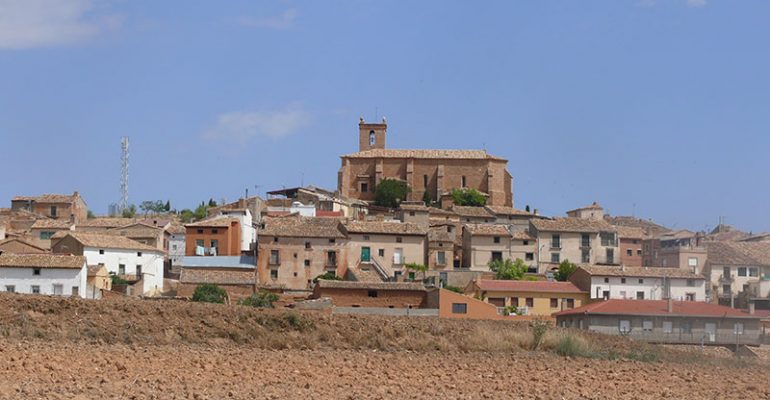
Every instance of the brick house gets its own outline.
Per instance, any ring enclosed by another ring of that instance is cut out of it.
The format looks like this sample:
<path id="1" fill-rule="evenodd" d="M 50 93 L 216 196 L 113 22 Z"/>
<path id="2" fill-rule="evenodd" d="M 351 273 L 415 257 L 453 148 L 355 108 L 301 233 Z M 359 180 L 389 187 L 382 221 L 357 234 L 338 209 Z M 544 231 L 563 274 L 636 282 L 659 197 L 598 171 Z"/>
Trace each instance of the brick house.
<path id="1" fill-rule="evenodd" d="M 38 196 L 16 196 L 11 200 L 11 210 L 24 210 L 54 219 L 61 219 L 70 220 L 76 223 L 87 220 L 87 216 L 88 210 L 87 205 L 77 190 L 72 195 L 50 194 L 46 194 Z"/>
<path id="2" fill-rule="evenodd" d="M 621 265 L 632 267 L 641 267 L 643 264 L 643 242 L 646 237 L 643 229 L 634 227 L 615 226 L 618 236 L 620 259 Z"/>
<path id="3" fill-rule="evenodd" d="M 20 238 L 8 238 L 0 242 L 0 254 L 41 254 L 49 251 L 34 244 Z"/>
<path id="4" fill-rule="evenodd" d="M 312 288 L 312 280 L 325 273 L 330 272 L 341 277 L 346 275 L 348 264 L 348 253 L 347 238 L 339 218 L 305 217 L 294 215 L 284 217 L 266 218 L 264 229 L 260 231 L 258 258 L 258 281 L 260 286 L 277 287 L 294 290 L 308 290 Z"/>
<path id="5" fill-rule="evenodd" d="M 57 232 L 64 231 L 72 231 L 75 227 L 75 223 L 67 219 L 51 219 L 45 218 L 36 220 L 30 229 L 30 240 L 34 241 L 35 245 L 49 250 L 51 246 L 51 239 Z"/>
<path id="6" fill-rule="evenodd" d="M 513 201 L 512 188 L 512 178 L 507 169 L 507 160 L 490 155 L 483 150 L 395 150 L 386 148 L 387 125 L 385 121 L 381 123 L 366 123 L 362 118 L 359 123 L 359 152 L 341 156 L 342 164 L 338 174 L 338 191 L 342 197 L 370 201 L 374 201 L 374 189 L 382 179 L 396 179 L 406 182 L 411 189 L 406 199 L 410 201 L 422 201 L 426 191 L 433 201 L 438 201 L 441 195 L 455 188 L 473 188 L 489 195 L 488 203 L 492 205 L 512 206 Z"/>
<path id="7" fill-rule="evenodd" d="M 186 229 L 185 239 L 186 243 L 185 248 L 185 256 L 207 256 L 218 255 L 237 256 L 241 255 L 241 236 L 242 232 L 239 219 L 232 217 L 224 217 L 220 216 L 184 225 Z"/>
<path id="8" fill-rule="evenodd" d="M 680 230 L 660 234 L 655 237 L 648 238 L 643 241 L 643 265 L 653 267 L 662 267 L 677 268 L 691 270 L 696 269 L 699 273 L 703 270 L 706 260 L 707 255 L 704 238 L 701 234 L 692 232 L 687 230 Z"/>
<path id="9" fill-rule="evenodd" d="M 473 280 L 465 289 L 465 294 L 480 299 L 497 307 L 516 307 L 521 310 L 525 310 L 525 315 L 532 315 L 549 316 L 555 312 L 579 307 L 587 303 L 589 299 L 589 293 L 579 288 L 570 282 L 544 281 L 485 280 Z"/>
<path id="10" fill-rule="evenodd" d="M 421 283 L 401 282 L 360 282 L 325 280 L 318 280 L 313 289 L 312 299 L 330 298 L 335 307 L 366 307 L 389 308 L 422 308 L 426 305 L 427 290 Z"/>
<path id="11" fill-rule="evenodd" d="M 255 293 L 257 282 L 256 258 L 252 256 L 220 256 L 200 257 L 182 257 L 181 261 L 179 285 L 177 291 L 178 296 L 190 298 L 199 284 L 215 284 L 226 291 L 230 302 L 234 303 Z"/>

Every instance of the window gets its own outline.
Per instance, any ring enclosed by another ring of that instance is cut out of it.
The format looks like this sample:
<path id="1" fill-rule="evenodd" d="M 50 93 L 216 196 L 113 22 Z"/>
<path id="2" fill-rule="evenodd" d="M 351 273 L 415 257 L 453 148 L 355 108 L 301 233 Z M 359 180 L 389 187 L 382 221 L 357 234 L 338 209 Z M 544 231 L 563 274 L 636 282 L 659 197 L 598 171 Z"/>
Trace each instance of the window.
<path id="1" fill-rule="evenodd" d="M 375 290 L 369 290 L 368 293 L 368 297 L 374 298 L 378 297 L 378 292 Z"/>
<path id="2" fill-rule="evenodd" d="M 385 255 L 385 249 L 378 249 L 378 255 L 379 257 L 383 257 L 384 259 Z"/>
<path id="3" fill-rule="evenodd" d="M 637 256 L 641 256 L 640 257 L 642 256 L 642 251 L 641 249 L 637 249 Z"/>
<path id="4" fill-rule="evenodd" d="M 218 240 L 216 239 L 212 239 L 210 242 L 210 247 L 214 249 L 217 249 L 218 247 Z"/>
<path id="5" fill-rule="evenodd" d="M 583 248 L 581 251 L 581 262 L 584 263 L 590 263 L 590 250 L 586 248 Z"/>
<path id="6" fill-rule="evenodd" d="M 50 216 L 53 217 L 57 217 L 57 206 L 50 206 Z"/>
<path id="7" fill-rule="evenodd" d="M 738 267 L 737 274 L 738 276 L 742 277 L 746 277 L 747 275 L 747 268 L 745 267 Z"/>
<path id="8" fill-rule="evenodd" d="M 177 244 L 172 244 L 172 250 L 177 250 Z"/>
<path id="9" fill-rule="evenodd" d="M 416 276 L 415 273 L 416 272 L 409 272 L 408 275 L 408 280 L 413 281 L 414 281 Z"/>
<path id="10" fill-rule="evenodd" d="M 99 252 L 100 255 L 104 255 L 104 250 L 102 249 L 100 249 Z"/>
<path id="11" fill-rule="evenodd" d="M 494 236 L 493 238 L 493 242 L 497 244 L 500 243 L 500 237 L 498 236 Z"/>
<path id="12" fill-rule="evenodd" d="M 439 265 L 446 265 L 446 259 L 445 252 L 443 251 L 438 251 L 436 254 L 437 258 L 436 259 L 436 263 Z"/>
<path id="13" fill-rule="evenodd" d="M 722 290 L 724 294 L 730 294 L 731 292 L 731 285 L 727 284 L 724 284 L 722 288 Z"/>
<path id="14" fill-rule="evenodd" d="M 627 333 L 631 331 L 631 325 L 630 320 L 619 320 L 619 326 L 618 328 L 621 333 Z"/>
<path id="15" fill-rule="evenodd" d="M 610 291 L 606 291 L 608 290 L 602 292 L 602 298 L 606 300 L 608 300 L 610 297 Z"/>
<path id="16" fill-rule="evenodd" d="M 12 293 L 15 293 L 15 286 L 13 285 L 7 285 L 5 286 L 6 292 Z"/>
<path id="17" fill-rule="evenodd" d="M 296 273 L 295 271 L 293 274 L 294 277 L 297 277 L 298 275 L 297 271 Z"/>
<path id="18" fill-rule="evenodd" d="M 691 325 L 689 321 L 682 321 L 680 329 L 682 333 L 689 334 L 693 333 L 692 332 L 692 330 Z"/>
<path id="19" fill-rule="evenodd" d="M 491 260 L 494 261 L 502 261 L 503 258 L 502 253 L 503 252 L 497 251 L 492 251 L 491 254 Z"/>
<path id="20" fill-rule="evenodd" d="M 556 298 L 551 298 L 550 301 L 550 308 L 558 308 L 558 299 Z"/>
<path id="21" fill-rule="evenodd" d="M 368 191 L 368 183 L 366 182 L 361 182 L 360 185 L 360 192 L 363 193 L 367 193 Z"/>
<path id="22" fill-rule="evenodd" d="M 616 241 L 616 236 L 614 232 L 602 232 L 600 233 L 601 245 L 604 246 L 615 246 L 617 242 Z"/>
<path id="23" fill-rule="evenodd" d="M 734 326 L 734 334 L 737 335 L 743 335 L 744 333 L 744 327 L 743 323 L 735 323 Z"/>
<path id="24" fill-rule="evenodd" d="M 270 257 L 269 261 L 270 265 L 279 265 L 280 263 L 279 250 L 271 250 L 270 253 Z"/>
<path id="25" fill-rule="evenodd" d="M 54 232 L 48 231 L 41 231 L 39 236 L 41 240 L 46 240 L 51 239 L 51 238 L 54 234 Z"/>
<path id="26" fill-rule="evenodd" d="M 336 267 L 337 265 L 337 255 L 336 251 L 327 251 L 327 259 L 326 266 L 329 267 Z"/>
<path id="27" fill-rule="evenodd" d="M 625 299 L 627 299 L 627 292 L 624 290 L 623 290 L 619 292 L 620 298 Z"/>
<path id="28" fill-rule="evenodd" d="M 372 146 L 376 144 L 376 135 L 374 130 L 371 130 L 369 133 L 369 145 Z"/>
<path id="29" fill-rule="evenodd" d="M 63 295 L 63 285 L 59 284 L 53 284 L 52 289 L 53 287 L 53 295 Z"/>
<path id="30" fill-rule="evenodd" d="M 565 299 L 566 303 L 566 304 L 565 308 L 570 309 L 574 308 L 575 306 L 575 300 L 571 298 L 567 298 L 569 299 Z"/>
<path id="31" fill-rule="evenodd" d="M 397 237 L 396 238 L 396 243 L 401 243 L 403 242 L 403 238 L 399 236 Z"/>
<path id="32" fill-rule="evenodd" d="M 105 266 L 105 264 L 103 263 L 98 263 L 99 266 Z"/>
<path id="33" fill-rule="evenodd" d="M 197 234 L 202 234 L 204 233 L 203 229 L 197 229 Z"/>
<path id="34" fill-rule="evenodd" d="M 31 292 L 34 294 L 39 294 L 40 292 L 40 286 L 36 285 L 32 285 L 34 286 L 31 286 Z"/>
<path id="35" fill-rule="evenodd" d="M 643 291 L 637 291 L 636 294 L 636 299 L 639 300 L 644 300 L 645 296 L 645 295 Z"/>
<path id="36" fill-rule="evenodd" d="M 330 240 L 329 238 L 329 243 L 332 244 L 336 243 L 336 239 L 332 238 Z"/>
<path id="37" fill-rule="evenodd" d="M 560 254 L 558 253 L 551 253 L 551 262 L 554 263 L 560 263 Z"/>
<path id="38" fill-rule="evenodd" d="M 651 332 L 653 329 L 653 321 L 651 320 L 645 320 L 644 319 L 642 329 L 643 327 L 643 331 Z"/>
<path id="39" fill-rule="evenodd" d="M 410 211 L 409 214 L 409 216 L 414 216 L 416 215 L 415 211 Z"/>
<path id="40" fill-rule="evenodd" d="M 428 175 L 424 175 L 423 178 L 423 187 L 427 189 L 428 185 Z"/>
<path id="41" fill-rule="evenodd" d="M 214 234 L 218 234 L 218 229 L 212 229 L 211 233 Z"/>
<path id="42" fill-rule="evenodd" d="M 466 178 L 467 177 L 463 176 L 461 178 L 461 187 L 464 188 L 466 187 Z"/>
<path id="43" fill-rule="evenodd" d="M 515 307 L 518 307 L 519 305 L 519 301 L 518 297 L 515 297 L 511 298 L 511 305 Z"/>
<path id="44" fill-rule="evenodd" d="M 626 282 L 626 278 L 621 278 L 621 284 L 625 284 Z"/>
<path id="45" fill-rule="evenodd" d="M 72 286 L 71 291 L 72 296 L 79 296 L 79 287 L 77 286 Z"/>
<path id="46" fill-rule="evenodd" d="M 560 235 L 558 234 L 554 234 L 552 235 L 551 248 L 561 248 L 560 243 Z"/>
<path id="47" fill-rule="evenodd" d="M 671 321 L 663 321 L 662 325 L 663 331 L 663 333 L 665 333 L 669 334 L 673 332 L 673 325 Z"/>
<path id="48" fill-rule="evenodd" d="M 604 283 L 609 283 L 609 278 L 607 277 L 604 278 Z"/>
<path id="49" fill-rule="evenodd" d="M 311 242 L 309 241 L 305 241 L 304 243 L 304 247 L 307 251 L 308 250 L 312 248 L 311 246 Z"/>
<path id="50" fill-rule="evenodd" d="M 142 252 L 137 252 L 137 256 L 140 257 L 142 257 Z M 213 245 L 212 247 L 214 247 Z"/>
<path id="51" fill-rule="evenodd" d="M 641 284 L 645 283 L 644 282 L 644 279 L 640 278 L 639 280 L 638 278 L 638 283 Z"/>
<path id="52" fill-rule="evenodd" d="M 270 276 L 272 280 L 277 280 L 278 278 L 278 270 L 276 269 L 271 269 Z"/>
<path id="53" fill-rule="evenodd" d="M 686 293 L 685 298 L 686 301 L 694 301 L 696 300 L 696 296 L 695 293 Z"/>
<path id="54" fill-rule="evenodd" d="M 522 244 L 525 246 L 529 245 L 529 241 L 527 240 L 523 240 Z"/>
<path id="55" fill-rule="evenodd" d="M 310 261 L 309 259 L 305 259 L 304 261 L 304 265 L 305 267 L 309 267 L 310 265 Z"/>
<path id="56" fill-rule="evenodd" d="M 758 269 L 754 267 L 750 267 L 752 268 L 749 268 L 749 276 L 752 277 L 758 277 Z"/>
<path id="57" fill-rule="evenodd" d="M 466 314 L 467 312 L 467 304 L 465 303 L 452 303 L 452 313 L 455 314 Z"/>
<path id="58" fill-rule="evenodd" d="M 583 233 L 585 234 L 581 234 L 581 246 L 584 247 L 590 247 L 590 236 L 591 235 Z"/>
<path id="59" fill-rule="evenodd" d="M 534 253 L 530 252 L 526 253 L 525 254 L 525 261 L 533 261 L 534 259 Z"/>
<path id="60" fill-rule="evenodd" d="M 136 274 L 138 277 L 142 277 L 142 265 L 137 265 L 136 268 Z"/>
<path id="61" fill-rule="evenodd" d="M 39 276 L 40 274 L 41 276 L 41 269 L 39 268 L 34 268 L 33 271 L 33 275 Z"/>
<path id="62" fill-rule="evenodd" d="M 526 306 L 529 307 L 534 307 L 534 299 L 532 298 L 526 298 L 525 301 Z"/>
<path id="63" fill-rule="evenodd" d="M 692 267 L 698 266 L 698 259 L 695 257 L 689 257 L 688 260 L 688 265 Z"/>
<path id="64" fill-rule="evenodd" d="M 627 252 L 627 256 L 633 256 L 633 250 L 631 249 L 627 249 L 626 254 Z"/>
<path id="65" fill-rule="evenodd" d="M 274 243 L 278 243 L 279 242 L 279 238 L 278 237 L 274 237 L 273 240 Z"/>
<path id="66" fill-rule="evenodd" d="M 606 263 L 609 264 L 614 264 L 614 249 L 612 248 L 607 248 L 606 251 Z"/>
<path id="67" fill-rule="evenodd" d="M 204 240 L 200 239 L 196 240 L 196 247 L 204 247 L 205 245 L 205 244 Z"/>
<path id="68" fill-rule="evenodd" d="M 368 235 L 363 235 L 363 239 L 364 241 L 368 241 L 370 240 L 370 236 Z"/>

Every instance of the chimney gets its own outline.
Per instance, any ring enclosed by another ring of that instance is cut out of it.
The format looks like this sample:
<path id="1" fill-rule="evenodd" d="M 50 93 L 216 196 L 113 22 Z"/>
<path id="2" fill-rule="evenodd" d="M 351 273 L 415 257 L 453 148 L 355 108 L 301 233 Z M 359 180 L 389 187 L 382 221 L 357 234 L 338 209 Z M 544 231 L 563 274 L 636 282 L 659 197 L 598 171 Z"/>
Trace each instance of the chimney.
<path id="1" fill-rule="evenodd" d="M 670 296 L 667 301 L 667 309 L 668 313 L 673 313 L 673 300 Z"/>
<path id="2" fill-rule="evenodd" d="M 748 311 L 749 315 L 754 315 L 755 313 L 755 305 L 754 301 L 750 301 L 748 304 Z"/>

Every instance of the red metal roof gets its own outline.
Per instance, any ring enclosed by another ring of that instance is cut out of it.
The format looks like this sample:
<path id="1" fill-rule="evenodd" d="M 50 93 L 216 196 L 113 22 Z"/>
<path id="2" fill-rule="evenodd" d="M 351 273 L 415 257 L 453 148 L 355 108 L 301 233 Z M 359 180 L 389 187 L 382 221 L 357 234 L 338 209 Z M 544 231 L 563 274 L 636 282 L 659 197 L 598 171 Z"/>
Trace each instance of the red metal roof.
<path id="1" fill-rule="evenodd" d="M 586 293 L 582 291 L 571 282 L 543 281 L 528 281 L 506 280 L 479 280 L 475 283 L 481 290 L 488 291 L 505 291 L 528 292 L 540 292 L 563 293 Z"/>
<path id="2" fill-rule="evenodd" d="M 726 317 L 763 318 L 759 315 L 750 315 L 747 311 L 709 303 L 689 301 L 673 301 L 673 311 L 668 313 L 668 300 L 632 300 L 612 299 L 593 303 L 577 308 L 563 311 L 553 314 L 554 317 L 570 315 L 591 314 L 618 315 L 674 316 Z"/>

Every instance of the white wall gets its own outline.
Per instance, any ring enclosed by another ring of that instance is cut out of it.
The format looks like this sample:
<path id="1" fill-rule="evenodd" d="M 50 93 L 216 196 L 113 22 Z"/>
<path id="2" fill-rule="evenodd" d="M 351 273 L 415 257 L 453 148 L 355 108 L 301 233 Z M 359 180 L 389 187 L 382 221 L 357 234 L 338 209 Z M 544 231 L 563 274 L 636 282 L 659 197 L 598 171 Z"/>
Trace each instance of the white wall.
<path id="1" fill-rule="evenodd" d="M 636 299 L 636 294 L 638 290 L 644 292 L 644 300 L 660 300 L 664 299 L 664 287 L 662 278 L 638 277 L 626 277 L 626 283 L 622 283 L 622 277 L 607 277 L 609 280 L 608 284 L 604 281 L 605 277 L 595 276 L 591 278 L 591 285 L 590 298 L 595 299 L 602 298 L 603 291 L 610 290 L 610 299 Z M 687 286 L 687 279 L 681 278 L 673 278 L 669 279 L 671 296 L 675 300 L 686 300 L 686 293 L 695 293 L 695 301 L 706 301 L 705 292 L 705 279 L 697 279 L 693 281 L 695 286 Z M 643 283 L 639 283 L 639 279 L 643 279 Z"/>
<path id="2" fill-rule="evenodd" d="M 87 247 L 82 251 L 87 260 L 87 265 L 97 265 L 101 264 L 105 265 L 109 273 L 119 274 L 119 264 L 125 265 L 125 275 L 136 275 L 136 265 L 141 265 L 144 281 L 143 293 L 147 293 L 155 290 L 163 290 L 163 275 L 164 271 L 163 266 L 164 256 L 161 251 L 142 251 L 140 257 L 136 250 L 113 249 L 103 249 L 105 254 L 99 254 L 100 249 Z"/>
<path id="3" fill-rule="evenodd" d="M 238 218 L 241 228 L 241 251 L 247 251 L 251 250 L 251 244 L 256 242 L 257 236 L 257 232 L 253 225 L 253 217 L 249 210 L 242 211 L 240 210 L 231 212 L 227 210 L 223 210 L 220 214 L 230 217 Z"/>
<path id="4" fill-rule="evenodd" d="M 53 295 L 53 284 L 62 284 L 62 296 L 71 296 L 73 287 L 78 287 L 77 296 L 82 297 L 86 297 L 87 274 L 86 264 L 80 269 L 76 269 L 40 268 L 40 275 L 33 275 L 34 268 L 0 268 L 0 291 L 7 291 L 6 286 L 11 285 L 15 286 L 15 293 L 32 294 L 32 286 L 39 286 L 40 294 L 45 295 Z"/>
<path id="5" fill-rule="evenodd" d="M 171 259 L 172 265 L 180 265 L 181 258 L 184 257 L 186 248 L 185 234 L 174 234 L 170 236 L 169 243 L 169 258 Z M 176 246 L 176 249 L 173 247 Z"/>

